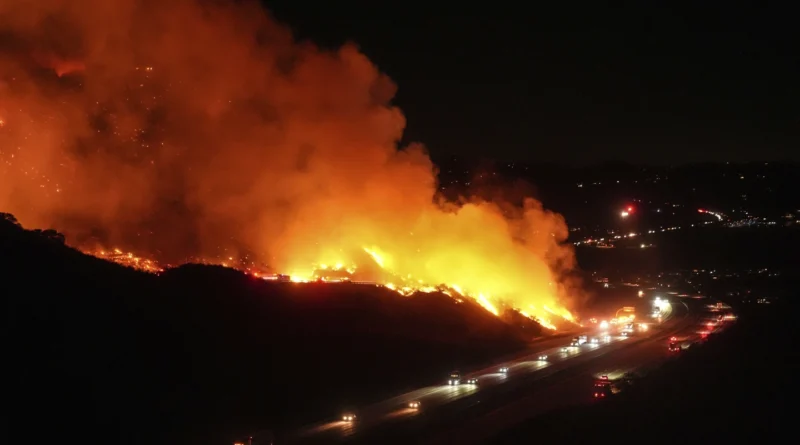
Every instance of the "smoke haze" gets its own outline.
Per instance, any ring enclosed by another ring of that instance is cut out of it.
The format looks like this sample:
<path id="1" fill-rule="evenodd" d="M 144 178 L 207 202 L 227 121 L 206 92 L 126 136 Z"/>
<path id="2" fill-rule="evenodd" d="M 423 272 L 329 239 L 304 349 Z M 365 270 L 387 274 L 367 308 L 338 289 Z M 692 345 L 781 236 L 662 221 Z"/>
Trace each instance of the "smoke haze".
<path id="1" fill-rule="evenodd" d="M 436 194 L 436 171 L 422 146 L 397 147 L 406 123 L 402 112 L 391 104 L 397 86 L 352 45 L 326 52 L 307 42 L 298 42 L 254 2 L 110 0 L 4 0 L 0 12 L 0 209 L 15 214 L 25 226 L 58 228 L 75 244 L 91 238 L 148 252 L 170 261 L 225 252 L 251 252 L 277 270 L 306 275 L 318 264 L 340 264 L 377 269 L 395 277 L 437 285 L 447 283 L 545 317 L 548 308 L 560 314 L 574 290 L 567 279 L 574 266 L 572 250 L 561 243 L 568 237 L 564 220 L 531 198 L 510 211 L 507 205 L 466 198 L 458 204 L 440 202 Z"/>

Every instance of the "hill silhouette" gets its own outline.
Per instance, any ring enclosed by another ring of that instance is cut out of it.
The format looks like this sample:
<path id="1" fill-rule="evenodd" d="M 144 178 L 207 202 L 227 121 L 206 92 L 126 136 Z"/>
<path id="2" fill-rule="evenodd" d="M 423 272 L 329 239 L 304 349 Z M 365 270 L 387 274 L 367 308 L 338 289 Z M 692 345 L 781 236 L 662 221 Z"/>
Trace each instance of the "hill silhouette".
<path id="1" fill-rule="evenodd" d="M 218 266 L 186 265 L 154 276 L 83 254 L 65 245 L 59 232 L 24 230 L 9 213 L 0 219 L 0 276 L 8 319 L 8 354 L 5 361 L 11 374 L 9 425 L 17 432 L 52 438 L 81 438 L 82 442 L 149 443 L 227 443 L 237 435 L 264 428 L 280 429 L 321 416 L 338 416 L 341 409 L 362 404 L 386 393 L 426 383 L 455 368 L 481 365 L 492 357 L 520 350 L 532 335 L 505 323 L 471 302 L 460 304 L 446 295 L 434 293 L 405 297 L 381 287 L 350 284 L 302 284 L 269 282 Z"/>

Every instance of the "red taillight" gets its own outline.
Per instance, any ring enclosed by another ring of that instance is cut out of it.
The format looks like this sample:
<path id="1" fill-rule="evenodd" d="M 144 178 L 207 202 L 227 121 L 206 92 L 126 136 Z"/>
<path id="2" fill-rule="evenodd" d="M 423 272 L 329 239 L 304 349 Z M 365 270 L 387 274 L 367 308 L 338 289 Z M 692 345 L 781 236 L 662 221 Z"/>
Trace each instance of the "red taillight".
<path id="1" fill-rule="evenodd" d="M 594 393 L 594 397 L 599 397 L 599 394 L 598 393 Z"/>

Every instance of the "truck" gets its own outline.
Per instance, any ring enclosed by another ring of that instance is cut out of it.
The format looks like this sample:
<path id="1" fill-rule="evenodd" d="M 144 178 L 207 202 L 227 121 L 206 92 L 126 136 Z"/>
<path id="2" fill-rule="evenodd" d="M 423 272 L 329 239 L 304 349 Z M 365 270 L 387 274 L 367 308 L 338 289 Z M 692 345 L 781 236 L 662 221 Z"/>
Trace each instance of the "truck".
<path id="1" fill-rule="evenodd" d="M 570 346 L 575 347 L 577 347 L 587 342 L 587 338 L 585 335 L 581 335 L 583 336 L 574 337 L 571 342 Z"/>
<path id="2" fill-rule="evenodd" d="M 621 392 L 633 383 L 633 376 L 629 374 L 625 374 L 620 379 L 611 380 L 608 376 L 604 375 L 594 381 L 592 389 L 592 395 L 594 400 L 602 400 L 608 398 Z"/>
<path id="3" fill-rule="evenodd" d="M 467 384 L 468 385 L 475 385 L 479 382 L 477 378 L 462 378 L 460 371 L 454 371 L 450 373 L 448 380 L 448 385 L 454 386 L 455 385 Z"/>

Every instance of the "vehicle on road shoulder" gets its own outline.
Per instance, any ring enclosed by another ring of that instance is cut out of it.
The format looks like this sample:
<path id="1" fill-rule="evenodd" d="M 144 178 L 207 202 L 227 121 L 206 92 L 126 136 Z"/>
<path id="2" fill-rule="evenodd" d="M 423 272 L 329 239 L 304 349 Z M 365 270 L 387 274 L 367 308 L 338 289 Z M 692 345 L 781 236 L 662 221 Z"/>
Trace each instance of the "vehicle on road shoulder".
<path id="1" fill-rule="evenodd" d="M 602 376 L 594 381 L 592 389 L 593 399 L 596 400 L 601 400 L 612 396 L 619 393 L 627 386 L 632 385 L 632 377 L 627 375 L 618 380 L 612 380 L 607 377 L 609 376 Z"/>

